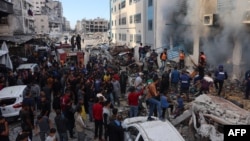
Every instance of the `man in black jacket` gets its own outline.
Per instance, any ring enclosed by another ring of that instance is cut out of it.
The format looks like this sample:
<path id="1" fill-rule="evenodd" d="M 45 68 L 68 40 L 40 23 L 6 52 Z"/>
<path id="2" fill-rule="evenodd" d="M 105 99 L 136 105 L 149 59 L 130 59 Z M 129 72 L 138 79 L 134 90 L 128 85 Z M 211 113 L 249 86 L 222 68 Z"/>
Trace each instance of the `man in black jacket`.
<path id="1" fill-rule="evenodd" d="M 75 36 L 74 34 L 71 38 L 71 43 L 72 51 L 74 51 L 75 45 L 75 38 L 74 40 Z"/>
<path id="2" fill-rule="evenodd" d="M 81 38 L 79 34 L 78 34 L 76 38 L 76 43 L 78 51 L 82 50 L 81 49 Z"/>
<path id="3" fill-rule="evenodd" d="M 119 114 L 116 119 L 117 120 L 115 120 L 111 122 L 110 123 L 108 126 L 109 141 L 124 141 L 124 134 L 123 129 L 121 124 L 122 118 L 121 114 L 120 116 Z"/>

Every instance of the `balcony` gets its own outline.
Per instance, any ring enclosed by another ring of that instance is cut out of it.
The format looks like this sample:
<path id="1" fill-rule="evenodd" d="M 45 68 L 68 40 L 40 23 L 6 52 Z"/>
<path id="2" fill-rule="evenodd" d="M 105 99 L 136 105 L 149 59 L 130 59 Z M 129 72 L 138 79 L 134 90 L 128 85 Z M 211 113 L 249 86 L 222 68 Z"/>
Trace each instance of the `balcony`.
<path id="1" fill-rule="evenodd" d="M 13 13 L 13 4 L 4 0 L 0 0 L 0 13 L 11 14 Z"/>

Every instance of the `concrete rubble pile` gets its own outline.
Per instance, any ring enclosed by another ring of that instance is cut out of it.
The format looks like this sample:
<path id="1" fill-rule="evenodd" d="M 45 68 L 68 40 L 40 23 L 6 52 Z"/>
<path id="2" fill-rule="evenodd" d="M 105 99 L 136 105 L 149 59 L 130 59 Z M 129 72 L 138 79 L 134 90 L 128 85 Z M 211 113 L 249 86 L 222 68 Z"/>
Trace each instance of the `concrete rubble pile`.
<path id="1" fill-rule="evenodd" d="M 110 54 L 114 56 L 115 56 L 122 52 L 127 52 L 131 50 L 131 49 L 124 45 L 120 46 L 110 46 Z"/>
<path id="2" fill-rule="evenodd" d="M 223 141 L 224 135 L 219 131 L 218 130 L 220 125 L 249 125 L 250 123 L 250 112 L 237 106 L 231 102 L 223 98 L 215 96 L 203 94 L 198 97 L 189 105 L 189 109 L 185 111 L 182 115 L 181 115 L 172 121 L 173 125 L 177 125 L 184 121 L 185 120 L 190 119 L 189 121 L 189 125 L 193 126 L 197 134 L 198 134 L 202 137 L 208 138 L 212 141 Z"/>

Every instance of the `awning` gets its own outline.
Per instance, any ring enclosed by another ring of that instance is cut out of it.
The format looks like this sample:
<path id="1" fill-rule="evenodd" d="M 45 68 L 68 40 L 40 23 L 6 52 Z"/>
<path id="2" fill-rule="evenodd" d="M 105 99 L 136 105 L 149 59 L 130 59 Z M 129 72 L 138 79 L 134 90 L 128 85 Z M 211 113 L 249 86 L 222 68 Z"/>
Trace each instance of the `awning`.
<path id="1" fill-rule="evenodd" d="M 25 43 L 26 42 L 32 39 L 34 37 L 31 35 L 16 35 L 12 36 L 0 36 L 0 41 L 13 42 L 19 44 Z"/>

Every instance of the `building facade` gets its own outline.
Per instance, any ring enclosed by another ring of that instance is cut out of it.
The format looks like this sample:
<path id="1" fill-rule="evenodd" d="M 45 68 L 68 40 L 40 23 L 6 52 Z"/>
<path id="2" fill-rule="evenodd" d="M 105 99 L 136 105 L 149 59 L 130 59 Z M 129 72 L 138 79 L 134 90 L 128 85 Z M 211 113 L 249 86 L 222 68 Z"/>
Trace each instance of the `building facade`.
<path id="1" fill-rule="evenodd" d="M 97 32 L 107 32 L 109 28 L 109 24 L 108 20 L 101 18 L 97 17 L 99 18 L 91 19 L 83 19 L 80 21 L 78 20 L 76 24 L 76 31 L 79 33 Z"/>
<path id="2" fill-rule="evenodd" d="M 13 35 L 13 32 L 11 22 L 12 14 L 14 13 L 14 9 L 13 6 L 14 8 L 12 1 L 2 0 L 0 0 L 0 35 L 2 36 Z"/>
<path id="3" fill-rule="evenodd" d="M 48 34 L 50 32 L 49 25 L 49 16 L 40 14 L 39 15 L 35 15 L 35 30 L 37 34 Z"/>
<path id="4" fill-rule="evenodd" d="M 146 20 L 146 1 L 144 0 L 111 0 L 111 34 L 112 42 L 119 44 L 127 45 L 131 47 L 139 46 L 137 45 L 141 43 L 141 42 L 145 44 L 146 44 L 145 39 L 145 31 L 146 25 L 144 21 Z"/>
<path id="5" fill-rule="evenodd" d="M 44 0 L 34 0 L 35 10 L 35 21 L 36 19 L 35 26 L 35 30 L 37 34 L 59 34 L 64 31 L 65 31 L 65 24 L 66 18 L 63 17 L 63 11 L 62 4 L 60 1 Z"/>
<path id="6" fill-rule="evenodd" d="M 34 14 L 38 15 L 42 14 L 42 10 L 41 12 L 42 7 L 44 7 L 47 1 L 48 3 L 48 0 L 47 0 L 33 0 L 34 10 Z"/>
<path id="7" fill-rule="evenodd" d="M 33 3 L 29 0 L 1 0 L 0 3 L 0 23 L 1 21 L 0 28 L 0 40 L 3 41 L 9 41 L 13 43 L 20 44 L 28 40 L 30 40 L 35 33 L 34 28 L 33 6 Z"/>

